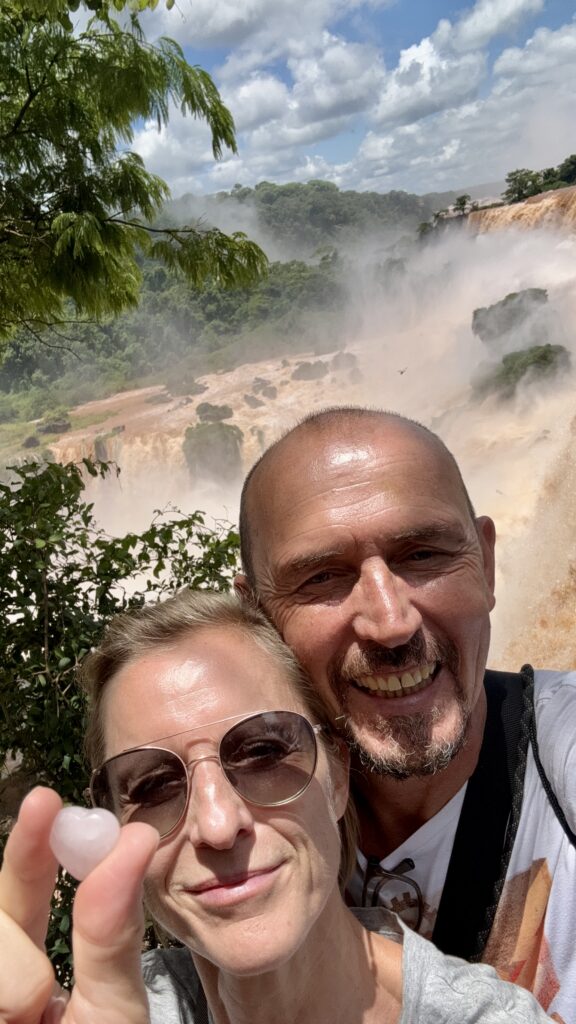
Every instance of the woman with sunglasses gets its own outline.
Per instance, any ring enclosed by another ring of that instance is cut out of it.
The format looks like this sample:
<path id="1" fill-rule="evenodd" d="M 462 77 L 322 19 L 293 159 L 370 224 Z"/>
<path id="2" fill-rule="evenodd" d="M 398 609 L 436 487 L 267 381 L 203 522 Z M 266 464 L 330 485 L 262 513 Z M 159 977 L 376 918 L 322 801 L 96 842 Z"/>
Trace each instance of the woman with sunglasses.
<path id="1" fill-rule="evenodd" d="M 90 788 L 93 804 L 112 810 L 124 827 L 118 845 L 78 888 L 74 914 L 75 987 L 68 1003 L 53 994 L 51 970 L 42 945 L 55 869 L 47 838 L 61 802 L 52 791 L 37 789 L 27 798 L 8 844 L 0 881 L 0 1021 L 5 1024 L 145 1024 L 151 1017 L 153 1024 L 328 1024 L 466 1024 L 541 1024 L 549 1019 L 526 991 L 499 981 L 492 969 L 446 958 L 418 935 L 402 929 L 384 909 L 352 913 L 342 901 L 337 877 L 353 853 L 350 830 L 342 826 L 347 806 L 347 757 L 341 741 L 333 737 L 323 709 L 286 648 L 262 616 L 229 596 L 184 592 L 168 601 L 113 620 L 101 647 L 87 659 L 84 673 L 92 705 L 87 747 L 95 765 Z M 183 943 L 182 948 L 152 951 L 139 961 L 141 882 L 148 908 L 160 925 Z"/>

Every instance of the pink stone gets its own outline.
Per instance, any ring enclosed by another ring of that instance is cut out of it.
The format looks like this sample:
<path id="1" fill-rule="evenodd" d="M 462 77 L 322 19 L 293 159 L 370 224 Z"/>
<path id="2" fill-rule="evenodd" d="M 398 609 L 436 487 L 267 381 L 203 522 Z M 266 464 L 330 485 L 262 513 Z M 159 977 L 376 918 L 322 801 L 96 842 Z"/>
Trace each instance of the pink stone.
<path id="1" fill-rule="evenodd" d="M 50 835 L 49 841 L 52 851 L 65 870 L 78 880 L 83 880 L 111 851 L 119 838 L 120 826 L 114 815 L 107 810 L 98 808 L 90 809 L 74 806 L 69 806 L 62 809 L 55 818 Z"/>

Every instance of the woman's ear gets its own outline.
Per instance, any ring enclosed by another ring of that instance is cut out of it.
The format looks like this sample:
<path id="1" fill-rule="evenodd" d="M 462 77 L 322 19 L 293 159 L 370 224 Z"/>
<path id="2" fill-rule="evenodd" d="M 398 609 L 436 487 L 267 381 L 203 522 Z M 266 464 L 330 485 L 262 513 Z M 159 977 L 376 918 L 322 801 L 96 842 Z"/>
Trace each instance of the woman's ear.
<path id="1" fill-rule="evenodd" d="M 332 800 L 337 821 L 341 819 L 345 813 L 349 797 L 349 780 L 350 754 L 348 746 L 342 738 L 337 737 L 332 741 L 338 746 L 338 752 L 331 759 Z"/>

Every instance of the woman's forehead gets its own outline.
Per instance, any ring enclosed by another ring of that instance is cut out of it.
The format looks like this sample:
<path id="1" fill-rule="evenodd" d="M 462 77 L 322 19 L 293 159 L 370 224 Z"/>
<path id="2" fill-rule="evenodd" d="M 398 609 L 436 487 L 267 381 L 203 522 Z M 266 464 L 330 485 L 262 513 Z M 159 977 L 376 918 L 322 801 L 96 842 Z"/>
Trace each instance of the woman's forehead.
<path id="1" fill-rule="evenodd" d="M 173 734 L 223 720 L 228 717 L 254 713 L 262 709 L 302 710 L 302 703 L 284 665 L 250 636 L 237 630 L 211 628 L 197 632 L 170 645 L 148 651 L 126 664 L 108 683 L 102 702 L 102 720 L 108 757 L 111 751 L 145 743 L 156 737 Z"/>

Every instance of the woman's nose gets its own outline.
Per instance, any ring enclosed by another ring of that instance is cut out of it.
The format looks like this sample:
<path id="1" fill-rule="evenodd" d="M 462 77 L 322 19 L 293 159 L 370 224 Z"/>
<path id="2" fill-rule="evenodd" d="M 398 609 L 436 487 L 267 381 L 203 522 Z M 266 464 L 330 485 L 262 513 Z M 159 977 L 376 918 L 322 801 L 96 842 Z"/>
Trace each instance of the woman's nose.
<path id="1" fill-rule="evenodd" d="M 191 792 L 188 805 L 186 826 L 190 841 L 196 846 L 209 846 L 220 849 L 230 849 L 241 834 L 249 835 L 253 830 L 254 822 L 251 808 L 235 791 L 225 777 L 216 758 L 208 758 L 194 764 L 189 768 Z"/>
<path id="2" fill-rule="evenodd" d="M 360 640 L 369 640 L 377 643 L 384 647 L 392 648 L 407 643 L 422 626 L 422 616 L 412 601 L 408 584 L 401 577 L 394 574 L 381 557 L 374 557 L 364 563 L 361 573 L 349 596 L 351 619 L 355 633 Z"/>

